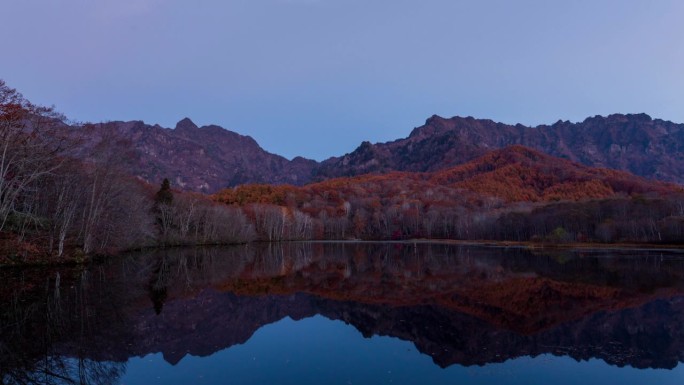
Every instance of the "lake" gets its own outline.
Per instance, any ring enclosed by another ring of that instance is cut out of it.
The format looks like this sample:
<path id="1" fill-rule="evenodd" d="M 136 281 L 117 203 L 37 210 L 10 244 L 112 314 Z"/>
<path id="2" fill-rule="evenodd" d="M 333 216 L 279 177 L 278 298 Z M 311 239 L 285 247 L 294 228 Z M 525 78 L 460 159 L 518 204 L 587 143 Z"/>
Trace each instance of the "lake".
<path id="1" fill-rule="evenodd" d="M 551 384 L 682 384 L 684 378 L 684 253 L 634 250 L 535 250 L 422 243 L 303 242 L 206 248 L 170 249 L 133 253 L 88 266 L 43 268 L 0 269 L 0 376 L 4 384 Z"/>

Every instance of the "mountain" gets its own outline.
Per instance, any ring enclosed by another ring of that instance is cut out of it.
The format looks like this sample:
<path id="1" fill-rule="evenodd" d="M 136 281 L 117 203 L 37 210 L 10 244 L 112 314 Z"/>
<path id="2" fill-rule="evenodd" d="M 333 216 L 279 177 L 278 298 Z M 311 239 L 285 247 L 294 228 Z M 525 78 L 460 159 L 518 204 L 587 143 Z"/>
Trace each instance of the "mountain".
<path id="1" fill-rule="evenodd" d="M 120 154 L 126 152 L 125 158 L 116 162 L 123 164 L 128 172 L 154 184 L 160 183 L 163 178 L 168 178 L 174 187 L 182 189 L 207 193 L 216 191 L 222 188 L 246 183 L 301 184 L 310 180 L 313 168 L 318 164 L 314 161 L 300 157 L 290 160 L 263 150 L 253 138 L 235 133 L 215 125 L 199 127 L 186 117 L 177 123 L 175 129 L 162 128 L 158 125 L 149 125 L 139 121 L 123 122 L 119 121 L 68 127 L 70 135 L 81 140 L 79 157 L 88 158 L 93 151 L 104 143 L 110 150 L 117 147 L 121 149 Z"/>
<path id="2" fill-rule="evenodd" d="M 684 184 L 684 125 L 651 118 L 646 114 L 630 115 L 615 114 L 607 117 L 592 117 L 580 123 L 562 122 L 534 127 L 511 125 L 481 119 L 455 117 L 448 119 L 433 115 L 424 125 L 413 130 L 409 137 L 385 143 L 364 142 L 352 153 L 318 162 L 300 157 L 290 160 L 263 150 L 254 139 L 213 125 L 198 127 L 188 117 L 177 123 L 174 130 L 137 121 L 115 122 L 69 127 L 73 135 L 86 138 L 84 153 L 98 146 L 98 140 L 114 137 L 125 145 L 130 154 L 127 158 L 127 171 L 155 185 L 167 177 L 176 188 L 211 193 L 227 187 L 250 183 L 285 184 L 301 185 L 337 177 L 397 171 L 432 172 L 463 164 L 493 150 L 513 145 L 523 145 L 551 155 L 587 165 L 627 171 L 648 178 Z"/>
<path id="3" fill-rule="evenodd" d="M 534 127 L 498 123 L 491 120 L 456 117 L 447 119 L 434 115 L 422 126 L 414 129 L 408 137 L 390 142 L 373 144 L 365 141 L 354 151 L 341 157 L 334 157 L 324 161 L 316 171 L 318 179 L 395 171 L 434 171 L 464 163 L 495 149 L 518 144 L 533 148 L 548 154 L 592 166 L 629 171 L 639 176 L 684 184 L 684 125 L 652 118 L 645 114 L 614 114 L 606 117 L 596 116 L 579 123 L 559 121 L 552 125 L 542 125 Z"/>
<path id="4" fill-rule="evenodd" d="M 353 238 L 370 240 L 389 239 L 434 238 L 470 240 L 559 241 L 681 242 L 681 229 L 684 225 L 681 206 L 684 201 L 684 189 L 679 185 L 646 179 L 623 171 L 595 168 L 548 155 L 523 146 L 512 146 L 491 152 L 465 164 L 434 172 L 395 172 L 335 178 L 302 186 L 245 185 L 219 191 L 211 198 L 227 205 L 243 207 L 254 221 L 258 239 L 342 239 Z"/>
<path id="5" fill-rule="evenodd" d="M 465 199 L 497 198 L 506 202 L 535 202 L 607 198 L 619 195 L 680 193 L 683 189 L 674 184 L 648 180 L 623 171 L 590 167 L 564 159 L 551 156 L 527 147 L 517 145 L 495 150 L 464 164 L 433 172 L 392 172 L 385 174 L 367 174 L 359 176 L 334 178 L 300 187 L 248 185 L 219 191 L 214 198 L 228 204 L 270 203 L 274 204 L 293 203 L 300 207 L 315 208 L 317 202 L 337 206 L 343 201 L 361 201 L 369 197 L 387 200 L 398 198 L 402 201 L 415 200 L 425 203 L 446 202 L 452 207 Z"/>
<path id="6" fill-rule="evenodd" d="M 682 190 L 676 185 L 648 180 L 626 172 L 603 168 L 590 167 L 564 159 L 551 156 L 524 146 L 516 145 L 492 151 L 485 155 L 461 165 L 443 170 L 425 174 L 430 182 L 439 185 L 445 185 L 458 188 L 481 195 L 501 198 L 507 201 L 532 201 L 575 200 L 589 198 L 604 198 L 619 194 L 628 195 L 650 193 L 666 193 Z"/>

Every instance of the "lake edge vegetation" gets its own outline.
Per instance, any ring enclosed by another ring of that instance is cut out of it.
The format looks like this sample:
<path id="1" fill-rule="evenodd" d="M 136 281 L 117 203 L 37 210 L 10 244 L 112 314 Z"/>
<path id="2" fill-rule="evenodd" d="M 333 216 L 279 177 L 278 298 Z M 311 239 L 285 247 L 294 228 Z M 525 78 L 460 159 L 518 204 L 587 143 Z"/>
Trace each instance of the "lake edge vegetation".
<path id="1" fill-rule="evenodd" d="M 211 196 L 174 189 L 168 178 L 154 186 L 125 173 L 121 166 L 133 156 L 130 145 L 113 131 L 103 134 L 88 124 L 75 125 L 78 130 L 65 130 L 67 119 L 50 108 L 35 105 L 0 81 L 0 265 L 79 262 L 96 255 L 113 255 L 125 250 L 150 247 L 244 243 L 252 241 L 331 240 L 359 239 L 364 240 L 439 239 L 561 243 L 623 243 L 684 245 L 684 191 L 681 186 L 644 179 L 625 172 L 587 167 L 520 146 L 497 150 L 464 165 L 430 173 L 397 172 L 332 179 L 304 186 L 251 184 L 225 189 Z M 93 149 L 85 155 L 83 148 Z M 79 145 L 90 140 L 90 146 Z"/>

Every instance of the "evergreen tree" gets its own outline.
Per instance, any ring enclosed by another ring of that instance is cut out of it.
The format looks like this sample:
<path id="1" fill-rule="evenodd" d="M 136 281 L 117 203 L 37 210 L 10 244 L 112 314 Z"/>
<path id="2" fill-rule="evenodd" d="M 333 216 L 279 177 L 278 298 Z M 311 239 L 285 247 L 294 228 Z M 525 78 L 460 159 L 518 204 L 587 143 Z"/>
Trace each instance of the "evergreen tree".
<path id="1" fill-rule="evenodd" d="M 173 194 L 171 190 L 169 181 L 166 177 L 162 183 L 160 190 L 156 193 L 155 198 L 155 202 L 157 205 L 160 204 L 170 205 L 173 201 Z"/>

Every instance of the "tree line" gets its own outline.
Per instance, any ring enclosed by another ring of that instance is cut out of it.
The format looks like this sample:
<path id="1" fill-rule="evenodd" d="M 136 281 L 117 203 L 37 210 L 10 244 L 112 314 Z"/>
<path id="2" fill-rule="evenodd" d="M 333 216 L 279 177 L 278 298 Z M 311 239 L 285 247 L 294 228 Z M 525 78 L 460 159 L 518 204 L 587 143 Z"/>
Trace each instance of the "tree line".
<path id="1" fill-rule="evenodd" d="M 246 185 L 218 192 L 213 199 L 234 207 L 241 207 L 253 224 L 258 238 L 265 240 L 311 239 L 343 239 L 388 240 L 419 238 L 436 239 L 525 241 L 558 243 L 569 242 L 614 243 L 618 242 L 675 244 L 684 242 L 684 193 L 613 194 L 609 197 L 592 199 L 532 202 L 528 201 L 507 201 L 498 197 L 475 195 L 461 189 L 428 184 L 398 175 L 347 178 L 301 187 L 287 186 Z"/>
<path id="2" fill-rule="evenodd" d="M 120 139 L 112 132 L 97 137 L 92 126 L 86 124 L 81 126 L 77 137 L 67 134 L 65 118 L 52 109 L 32 104 L 19 93 L 0 80 L 0 263 L 19 263 L 33 260 L 50 261 L 65 259 L 76 259 L 95 254 L 112 254 L 122 250 L 161 245 L 227 243 L 245 242 L 253 239 L 252 229 L 241 210 L 216 203 L 203 196 L 179 193 L 171 201 L 161 202 L 155 200 L 155 188 L 126 174 L 122 166 L 130 156 L 130 144 Z M 84 148 L 78 144 L 88 140 L 99 140 L 89 154 L 78 153 Z"/>
<path id="3" fill-rule="evenodd" d="M 65 118 L 52 109 L 34 105 L 0 80 L 0 264 L 44 260 L 80 259 L 88 255 L 117 253 L 122 250 L 156 246 L 242 243 L 257 240 L 265 241 L 362 239 L 379 240 L 419 238 L 438 239 L 537 241 L 552 242 L 623 242 L 682 243 L 684 239 L 684 193 L 661 183 L 633 180 L 622 174 L 601 171 L 603 180 L 593 181 L 592 174 L 580 169 L 563 173 L 564 164 L 553 165 L 553 178 L 542 167 L 530 172 L 530 165 L 497 158 L 484 165 L 468 165 L 439 174 L 395 173 L 334 179 L 306 186 L 242 185 L 210 196 L 174 190 L 169 180 L 164 180 L 158 188 L 124 173 L 127 159 L 131 159 L 130 144 L 112 132 L 97 131 L 92 125 L 84 124 L 77 130 L 66 130 Z M 487 179 L 482 172 L 499 169 L 496 180 Z M 83 141 L 94 141 L 97 145 L 82 146 Z M 522 149 L 515 149 L 512 154 L 519 158 Z M 84 148 L 93 148 L 83 155 Z"/>

